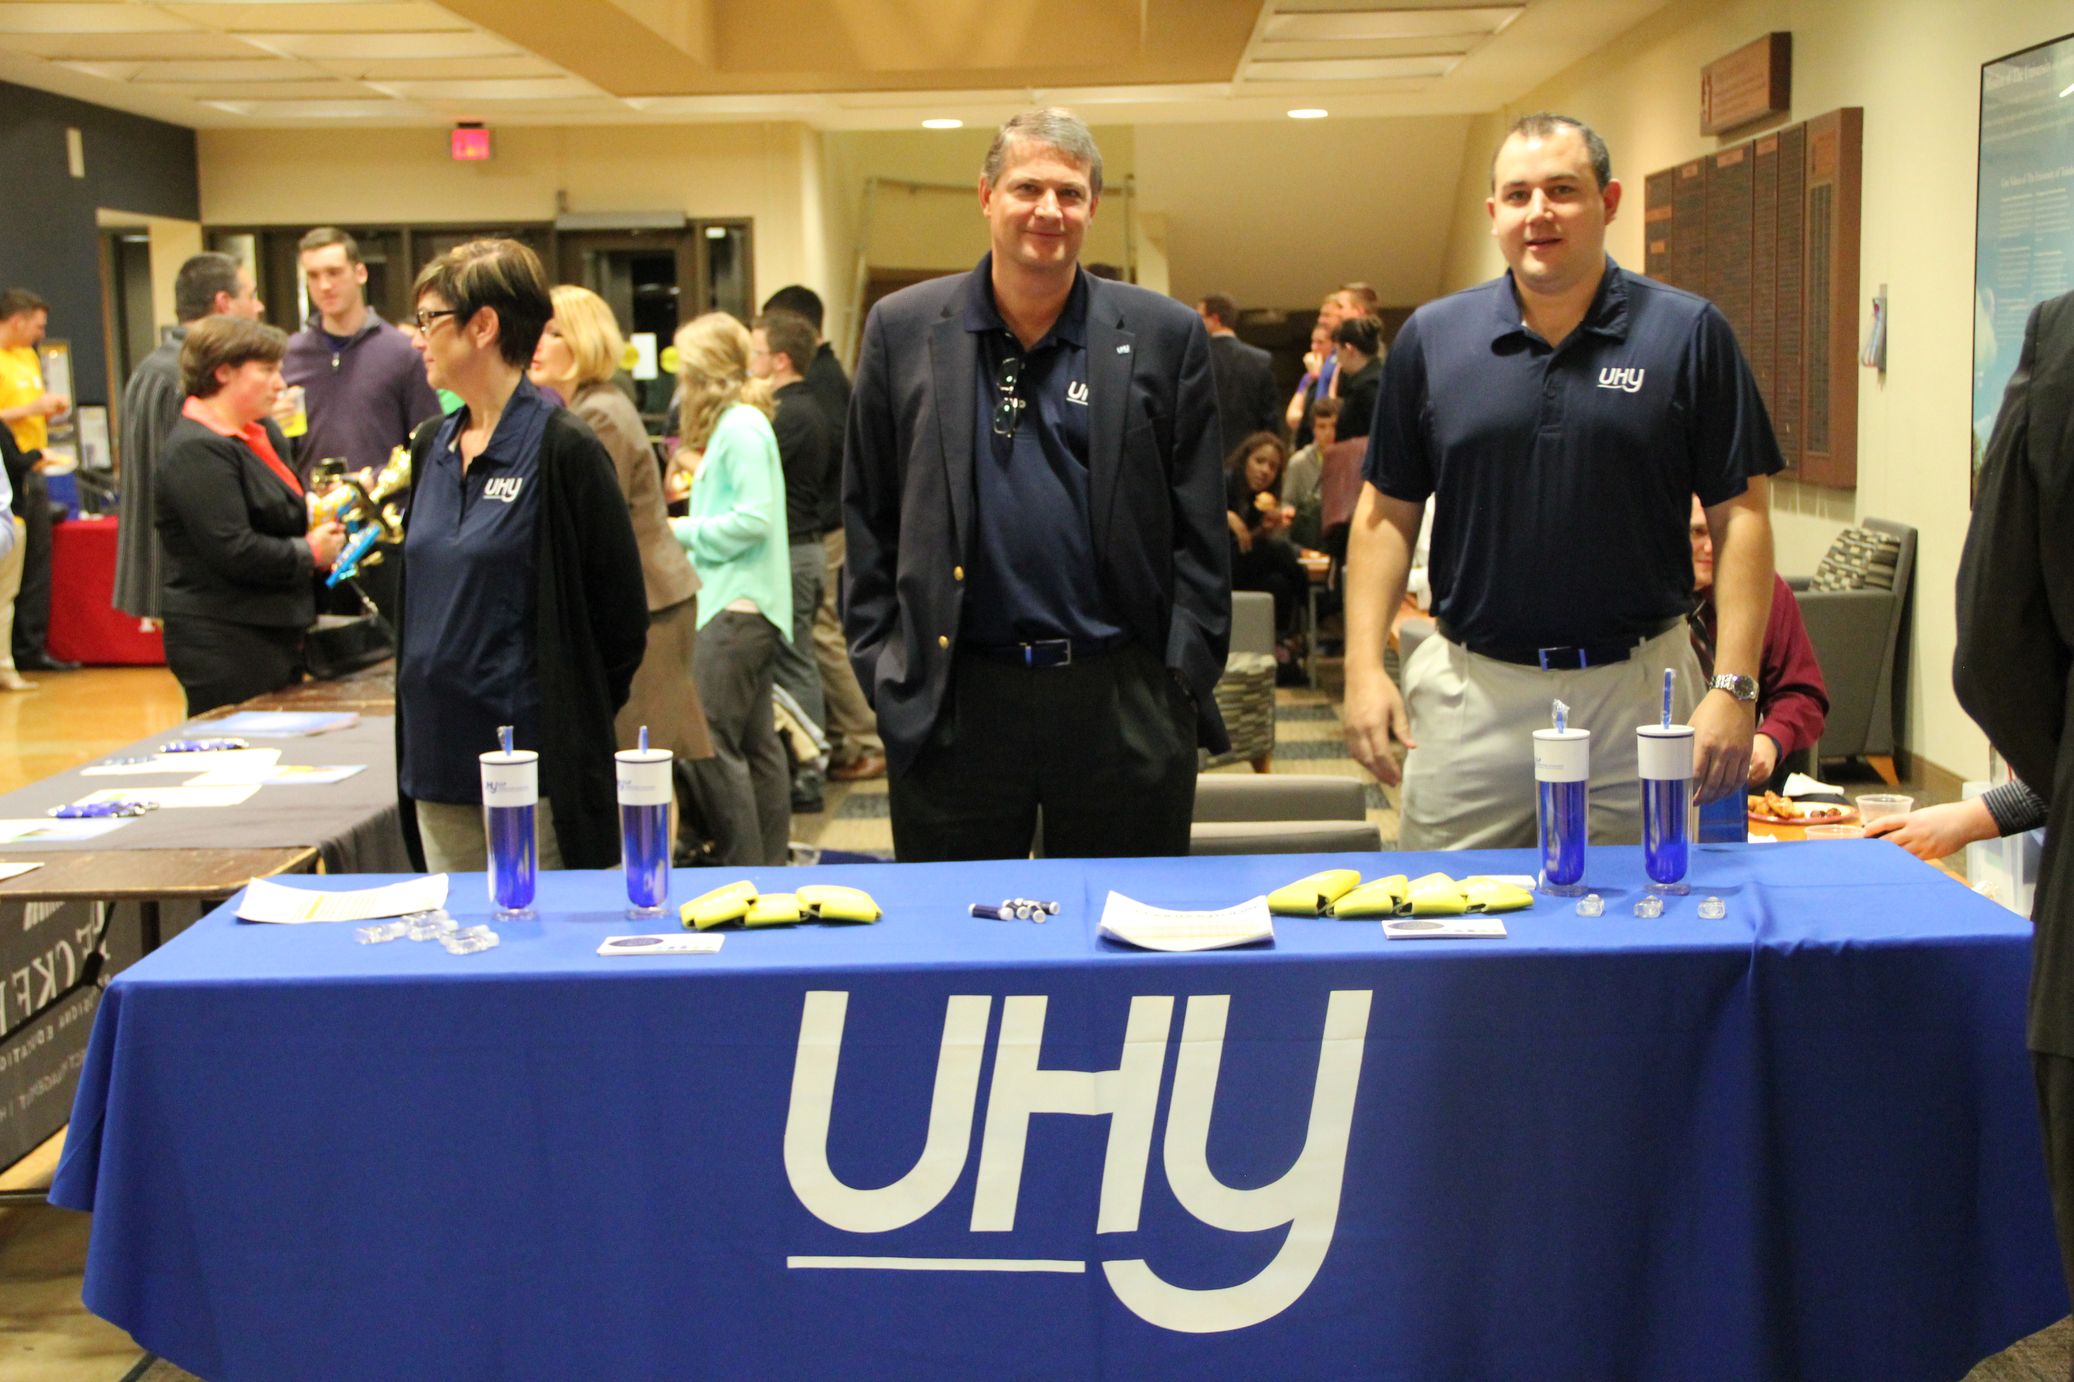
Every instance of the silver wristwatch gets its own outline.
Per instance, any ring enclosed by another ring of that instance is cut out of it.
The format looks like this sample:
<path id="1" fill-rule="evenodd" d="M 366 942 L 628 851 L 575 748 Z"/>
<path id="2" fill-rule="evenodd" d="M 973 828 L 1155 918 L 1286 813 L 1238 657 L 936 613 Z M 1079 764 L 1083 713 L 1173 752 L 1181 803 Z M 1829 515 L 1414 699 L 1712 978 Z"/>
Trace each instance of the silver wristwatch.
<path id="1" fill-rule="evenodd" d="M 1758 684 L 1755 679 L 1748 676 L 1731 674 L 1720 674 L 1712 677 L 1708 683 L 1708 690 L 1723 690 L 1728 692 L 1737 700 L 1746 704 L 1754 704 L 1758 696 Z"/>

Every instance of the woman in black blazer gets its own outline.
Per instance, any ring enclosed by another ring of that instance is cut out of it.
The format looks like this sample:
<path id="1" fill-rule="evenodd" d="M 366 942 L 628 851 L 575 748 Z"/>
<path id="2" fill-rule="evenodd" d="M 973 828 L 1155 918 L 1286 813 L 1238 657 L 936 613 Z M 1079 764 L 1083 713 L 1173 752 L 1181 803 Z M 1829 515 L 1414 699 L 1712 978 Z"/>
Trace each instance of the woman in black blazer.
<path id="1" fill-rule="evenodd" d="M 288 339 L 279 329 L 220 315 L 190 327 L 180 355 L 183 384 L 188 396 L 158 463 L 156 527 L 164 553 L 162 611 L 167 662 L 185 691 L 189 716 L 286 686 L 300 677 L 302 639 L 315 614 L 314 577 L 330 568 L 345 538 L 336 522 L 311 528 L 302 486 L 283 458 L 288 446 L 267 415 L 283 384 L 279 367 Z"/>

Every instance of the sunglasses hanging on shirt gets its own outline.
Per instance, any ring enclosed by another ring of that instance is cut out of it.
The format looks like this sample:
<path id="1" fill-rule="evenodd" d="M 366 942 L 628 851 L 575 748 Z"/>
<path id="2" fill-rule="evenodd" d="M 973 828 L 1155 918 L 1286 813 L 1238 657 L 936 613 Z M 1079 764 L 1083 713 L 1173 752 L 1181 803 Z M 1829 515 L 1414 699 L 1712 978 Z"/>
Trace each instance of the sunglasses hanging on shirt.
<path id="1" fill-rule="evenodd" d="M 1022 359 L 1015 355 L 1008 355 L 1001 360 L 997 368 L 996 381 L 1001 397 L 992 417 L 992 429 L 996 436 L 1011 438 L 1015 435 L 1025 403 L 1019 393 Z"/>

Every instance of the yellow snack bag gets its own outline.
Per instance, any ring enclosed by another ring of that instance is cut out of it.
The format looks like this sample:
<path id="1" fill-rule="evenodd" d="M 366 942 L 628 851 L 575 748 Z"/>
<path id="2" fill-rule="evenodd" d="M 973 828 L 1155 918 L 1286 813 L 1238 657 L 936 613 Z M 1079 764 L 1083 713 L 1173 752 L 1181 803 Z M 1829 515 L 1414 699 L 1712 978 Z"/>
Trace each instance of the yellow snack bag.
<path id="1" fill-rule="evenodd" d="M 1269 911 L 1277 916 L 1316 916 L 1326 914 L 1336 900 L 1360 884 L 1359 871 L 1351 869 L 1334 869 L 1316 873 L 1276 889 L 1267 896 Z"/>
<path id="2" fill-rule="evenodd" d="M 841 885 L 815 884 L 799 887 L 796 894 L 800 910 L 820 920 L 869 923 L 878 921 L 883 915 L 882 909 L 871 896 L 860 889 Z"/>
<path id="3" fill-rule="evenodd" d="M 804 918 L 796 892 L 760 894 L 751 904 L 743 918 L 744 927 L 756 927 L 795 924 Z"/>
<path id="4" fill-rule="evenodd" d="M 1406 890 L 1410 916 L 1462 915 L 1469 910 L 1469 903 L 1460 886 L 1448 875 L 1436 872 L 1412 881 Z"/>
<path id="5" fill-rule="evenodd" d="M 703 931 L 743 918 L 758 895 L 755 884 L 748 880 L 741 880 L 711 890 L 683 904 L 680 908 L 680 918 L 685 928 Z"/>
<path id="6" fill-rule="evenodd" d="M 1530 909 L 1534 904 L 1533 893 L 1517 884 L 1480 876 L 1464 879 L 1461 886 L 1471 912 L 1496 913 Z"/>
<path id="7" fill-rule="evenodd" d="M 1330 915 L 1348 919 L 1385 917 L 1399 914 L 1404 904 L 1407 886 L 1406 874 L 1395 874 L 1360 886 L 1346 893 L 1332 904 Z"/>

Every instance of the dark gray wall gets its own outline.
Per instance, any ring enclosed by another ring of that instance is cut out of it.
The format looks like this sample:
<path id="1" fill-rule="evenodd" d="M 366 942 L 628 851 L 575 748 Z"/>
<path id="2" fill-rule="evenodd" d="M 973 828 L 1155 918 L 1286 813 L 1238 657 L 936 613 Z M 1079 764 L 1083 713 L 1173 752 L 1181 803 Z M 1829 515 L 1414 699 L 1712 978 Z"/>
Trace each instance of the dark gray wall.
<path id="1" fill-rule="evenodd" d="M 195 131 L 0 82 L 0 243 L 0 286 L 30 287 L 50 304 L 50 335 L 71 341 L 79 402 L 109 403 L 98 261 L 96 208 L 199 221 Z M 82 132 L 86 177 L 77 180 L 68 173 L 65 134 L 69 126 Z"/>

